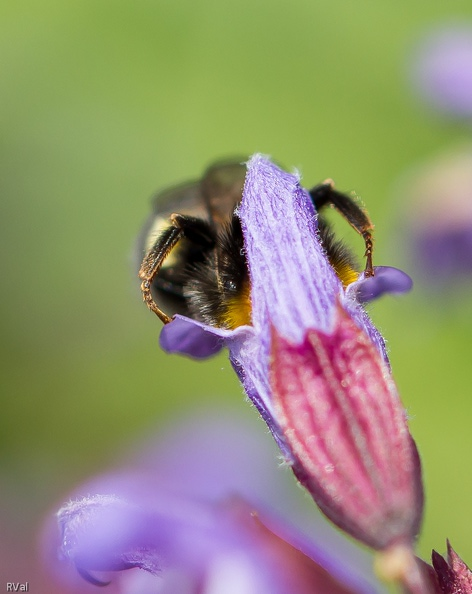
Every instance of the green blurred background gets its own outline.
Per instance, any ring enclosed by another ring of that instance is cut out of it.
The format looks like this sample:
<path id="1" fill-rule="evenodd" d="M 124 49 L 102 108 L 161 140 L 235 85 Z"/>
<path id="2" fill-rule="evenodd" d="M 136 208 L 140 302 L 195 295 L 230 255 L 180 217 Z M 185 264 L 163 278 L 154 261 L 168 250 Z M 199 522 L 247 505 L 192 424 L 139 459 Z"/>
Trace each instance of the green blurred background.
<path id="1" fill-rule="evenodd" d="M 41 518 L 58 504 L 72 487 L 107 465 L 128 442 L 154 425 L 163 426 L 189 408 L 214 403 L 251 412 L 224 355 L 203 364 L 163 354 L 158 348 L 159 323 L 142 304 L 133 264 L 133 243 L 149 210 L 149 199 L 156 189 L 200 175 L 206 165 L 221 157 L 258 152 L 269 154 L 288 168 L 299 167 L 308 186 L 331 176 L 341 189 L 358 191 L 376 224 L 376 263 L 402 266 L 412 274 L 402 252 L 401 210 L 406 206 L 393 189 L 404 172 L 446 148 L 470 138 L 471 130 L 440 120 L 413 98 L 407 83 L 409 56 L 417 40 L 428 28 L 445 21 L 472 19 L 471 2 L 305 0 L 220 2 L 88 0 L 3 3 L 0 9 L 2 70 L 1 145 L 2 352 L 0 434 L 1 527 L 14 540 L 33 543 Z M 419 553 L 428 558 L 432 547 L 444 552 L 447 536 L 465 560 L 472 563 L 472 544 L 469 533 L 472 433 L 469 381 L 471 361 L 472 311 L 470 292 L 443 305 L 420 289 L 407 297 L 385 299 L 371 308 L 374 318 L 388 340 L 393 368 L 423 460 L 427 502 Z M 362 242 L 354 237 L 355 248 L 362 254 Z"/>

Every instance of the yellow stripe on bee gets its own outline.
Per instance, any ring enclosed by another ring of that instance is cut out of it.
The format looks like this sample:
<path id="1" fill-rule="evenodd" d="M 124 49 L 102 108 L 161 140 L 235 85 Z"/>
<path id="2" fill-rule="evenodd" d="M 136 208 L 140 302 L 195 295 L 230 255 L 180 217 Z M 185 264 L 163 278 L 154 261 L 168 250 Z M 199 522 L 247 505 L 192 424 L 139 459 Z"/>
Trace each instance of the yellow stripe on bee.
<path id="1" fill-rule="evenodd" d="M 348 264 L 332 262 L 332 265 L 338 277 L 341 281 L 344 287 L 346 287 L 352 283 L 358 280 L 359 273 Z"/>
<path id="2" fill-rule="evenodd" d="M 252 310 L 252 306 L 250 296 L 250 283 L 247 281 L 238 295 L 233 298 L 226 301 L 225 306 L 225 311 L 220 320 L 220 326 L 232 330 L 240 326 L 251 324 Z"/>

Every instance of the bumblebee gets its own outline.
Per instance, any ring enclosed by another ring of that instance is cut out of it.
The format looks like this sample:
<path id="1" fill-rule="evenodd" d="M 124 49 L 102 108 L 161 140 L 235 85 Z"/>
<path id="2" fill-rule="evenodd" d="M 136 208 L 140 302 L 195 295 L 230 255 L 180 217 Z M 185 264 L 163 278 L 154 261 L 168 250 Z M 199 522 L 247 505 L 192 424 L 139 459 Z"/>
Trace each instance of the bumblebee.
<path id="1" fill-rule="evenodd" d="M 139 272 L 143 300 L 165 325 L 173 319 L 164 310 L 174 315 L 178 313 L 216 327 L 231 329 L 251 322 L 250 282 L 240 221 L 234 210 L 241 201 L 246 173 L 246 165 L 232 161 L 213 164 L 207 169 L 201 180 L 190 182 L 158 193 L 153 204 L 153 211 L 142 232 L 140 243 L 144 255 Z M 330 262 L 345 287 L 358 278 L 358 272 L 354 257 L 345 245 L 336 238 L 321 211 L 327 206 L 334 207 L 364 239 L 366 263 L 365 276 L 373 276 L 372 253 L 373 249 L 372 224 L 367 214 L 351 196 L 337 191 L 332 180 L 327 180 L 308 191 L 318 214 L 318 228 L 319 238 Z"/>

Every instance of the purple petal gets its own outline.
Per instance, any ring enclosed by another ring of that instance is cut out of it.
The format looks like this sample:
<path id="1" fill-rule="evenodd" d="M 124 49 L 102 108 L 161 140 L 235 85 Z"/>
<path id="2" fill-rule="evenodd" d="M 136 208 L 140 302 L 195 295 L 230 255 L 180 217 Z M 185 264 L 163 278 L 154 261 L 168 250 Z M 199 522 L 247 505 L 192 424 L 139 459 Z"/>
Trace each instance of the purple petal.
<path id="1" fill-rule="evenodd" d="M 60 550 L 62 559 L 72 561 L 82 574 L 94 576 L 95 572 L 121 571 L 132 568 L 139 568 L 156 575 L 166 566 L 183 566 L 198 576 L 207 561 L 221 545 L 222 533 L 214 521 L 213 513 L 207 506 L 170 494 L 158 492 L 152 500 L 144 501 L 139 499 L 129 500 L 120 496 L 99 494 L 70 502 L 57 513 L 62 535 Z M 233 537 L 230 533 L 228 541 Z"/>
<path id="2" fill-rule="evenodd" d="M 188 356 L 192 358 L 199 359 L 207 358 L 216 354 L 223 348 L 239 344 L 244 341 L 254 333 L 252 327 L 246 326 L 241 326 L 233 330 L 229 330 L 213 327 L 181 315 L 175 315 L 172 322 L 163 326 L 160 337 L 160 345 L 167 353 L 176 353 Z"/>
<path id="3" fill-rule="evenodd" d="M 58 514 L 62 532 L 61 552 L 64 558 L 72 562 L 89 581 L 98 584 L 105 582 L 94 574 L 99 571 L 115 572 L 133 568 L 141 568 L 158 577 L 157 586 L 168 587 L 167 574 L 172 582 L 175 575 L 186 576 L 188 592 L 234 591 L 249 594 L 311 594 L 315 591 L 328 591 L 334 594 L 349 594 L 372 591 L 366 583 L 346 586 L 324 568 L 262 523 L 256 513 L 243 502 L 235 498 L 214 507 L 168 497 L 163 508 L 121 500 L 117 497 L 97 495 L 69 503 Z M 126 592 L 141 592 L 141 580 L 127 579 Z"/>
<path id="4" fill-rule="evenodd" d="M 342 294 L 342 285 L 326 257 L 317 235 L 316 213 L 309 193 L 300 186 L 298 177 L 285 172 L 260 155 L 255 155 L 249 162 L 242 202 L 239 210 L 251 280 L 253 312 L 252 321 L 257 334 L 267 333 L 272 322 L 285 337 L 295 341 L 301 341 L 305 328 L 312 327 L 328 330 L 332 322 L 333 307 L 337 296 Z"/>
<path id="5" fill-rule="evenodd" d="M 348 291 L 355 290 L 356 297 L 359 302 L 365 303 L 378 298 L 386 294 L 401 294 L 410 291 L 413 285 L 413 282 L 410 276 L 401 270 L 393 267 L 375 267 L 375 276 L 366 278 L 362 274 L 362 278 L 348 287 Z"/>
<path id="6" fill-rule="evenodd" d="M 143 538 L 140 529 L 143 523 L 136 509 L 112 495 L 97 495 L 76 501 L 71 501 L 57 513 L 61 534 L 60 556 L 62 560 L 72 561 L 81 574 L 93 583 L 102 582 L 90 573 L 97 571 L 103 572 L 118 571 L 138 567 L 157 574 L 160 566 L 157 553 L 148 547 L 148 538 Z"/>
<path id="7" fill-rule="evenodd" d="M 160 345 L 167 353 L 177 353 L 199 359 L 207 358 L 216 354 L 222 349 L 224 345 L 221 337 L 208 326 L 177 314 L 169 324 L 164 325 L 160 335 Z"/>

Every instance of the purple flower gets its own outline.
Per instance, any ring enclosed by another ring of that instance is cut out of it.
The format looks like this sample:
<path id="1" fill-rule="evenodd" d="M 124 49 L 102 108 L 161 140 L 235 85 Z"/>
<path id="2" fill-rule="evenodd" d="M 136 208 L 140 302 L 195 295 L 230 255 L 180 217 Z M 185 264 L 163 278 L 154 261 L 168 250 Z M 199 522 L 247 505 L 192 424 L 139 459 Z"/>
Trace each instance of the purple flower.
<path id="1" fill-rule="evenodd" d="M 458 150 L 450 151 L 417 168 L 402 185 L 401 194 L 407 198 L 404 207 L 404 228 L 408 231 L 409 257 L 415 266 L 416 275 L 426 287 L 438 290 L 443 290 L 445 295 L 449 294 L 452 288 L 472 278 L 472 151 L 469 146 Z"/>
<path id="2" fill-rule="evenodd" d="M 254 451 L 252 457 L 231 455 L 235 465 L 230 472 L 219 453 L 239 443 L 239 452 L 244 452 L 246 440 L 262 443 L 246 426 L 215 417 L 214 422 L 184 427 L 162 446 L 160 452 L 133 462 L 133 469 L 102 476 L 83 487 L 58 513 L 60 537 L 53 539 L 65 572 L 66 584 L 74 583 L 74 572 L 96 585 L 103 585 L 111 581 L 119 592 L 135 593 L 157 592 L 188 594 L 252 594 L 280 594 L 330 592 L 334 594 L 375 593 L 375 587 L 349 567 L 349 559 L 328 554 L 328 541 L 323 547 L 278 519 L 261 504 L 256 508 L 246 497 L 253 498 L 258 481 L 256 460 L 262 463 L 264 475 L 268 479 L 268 455 Z M 198 460 L 205 455 L 208 469 L 201 464 L 202 473 L 196 473 L 191 460 Z M 171 449 L 178 441 L 184 458 L 179 463 Z M 260 481 L 259 494 L 281 486 L 276 486 L 269 480 L 265 488 Z M 201 437 L 198 443 L 187 439 L 188 431 Z M 171 460 L 178 466 L 171 468 Z"/>
<path id="3" fill-rule="evenodd" d="M 364 283 L 367 297 L 382 293 L 385 288 L 401 290 L 406 276 L 390 268 L 372 279 L 360 280 L 345 290 L 325 254 L 317 235 L 317 220 L 311 199 L 296 177 L 281 170 L 257 154 L 249 162 L 242 202 L 239 209 L 251 282 L 252 324 L 229 331 L 209 327 L 181 317 L 164 327 L 160 341 L 166 350 L 202 356 L 223 345 L 228 347 L 231 361 L 249 396 L 268 425 L 289 464 L 325 514 L 342 529 L 376 549 L 385 549 L 399 543 L 411 545 L 419 529 L 422 512 L 422 488 L 420 466 L 415 446 L 408 430 L 405 414 L 390 374 L 384 341 L 357 299 Z M 188 340 L 182 345 L 181 338 L 187 334 Z"/>
<path id="4" fill-rule="evenodd" d="M 454 115 L 471 118 L 472 114 L 472 26 L 467 24 L 459 24 L 439 27 L 430 33 L 419 43 L 413 60 L 412 71 L 413 84 L 421 98 L 438 110 Z"/>
<path id="5" fill-rule="evenodd" d="M 345 594 L 356 591 L 343 585 L 319 564 L 278 535 L 259 519 L 257 512 L 243 501 L 235 498 L 213 506 L 178 498 L 173 494 L 163 498 L 161 493 L 155 493 L 153 505 L 114 496 L 97 495 L 70 502 L 58 514 L 63 540 L 61 551 L 63 559 L 72 562 L 84 578 L 97 585 L 102 585 L 111 578 L 96 577 L 96 572 L 114 572 L 139 568 L 156 577 L 166 589 L 177 579 L 187 587 L 182 592 L 200 592 L 271 593 L 290 594 L 295 591 L 309 593 L 325 591 Z M 127 592 L 137 591 L 126 575 L 128 581 Z"/>

